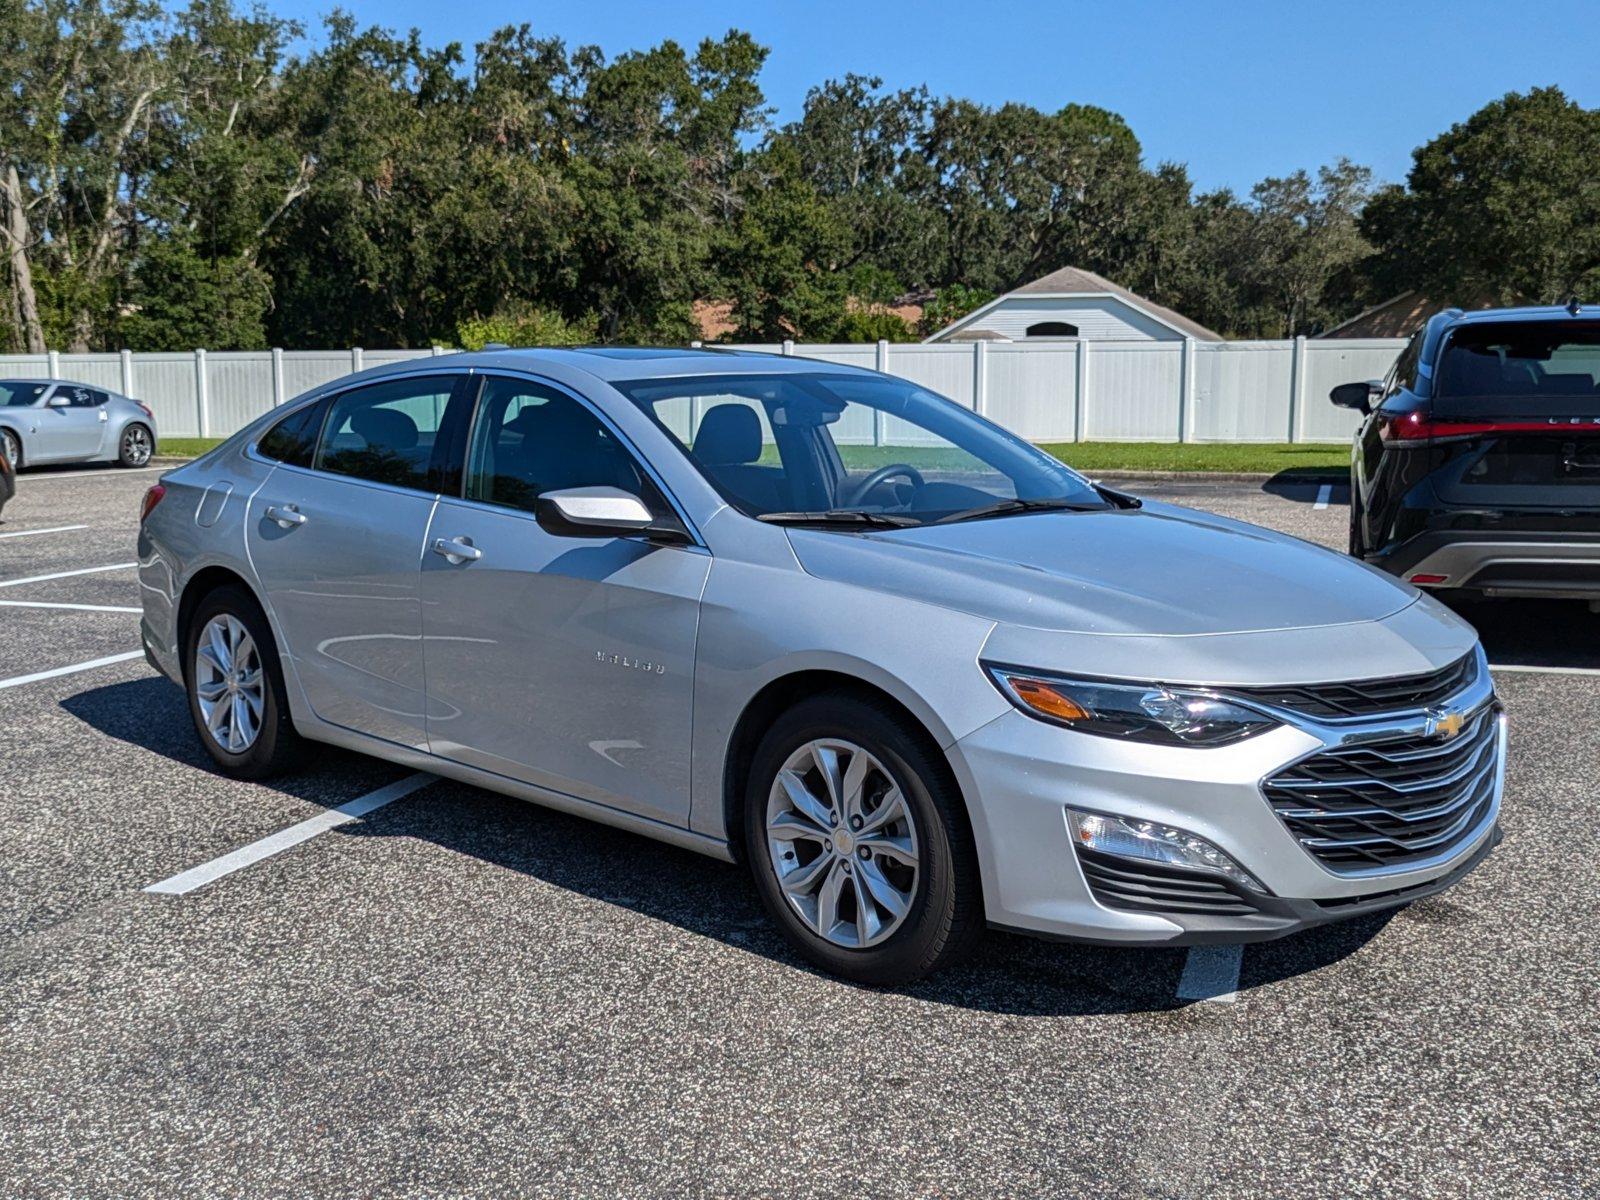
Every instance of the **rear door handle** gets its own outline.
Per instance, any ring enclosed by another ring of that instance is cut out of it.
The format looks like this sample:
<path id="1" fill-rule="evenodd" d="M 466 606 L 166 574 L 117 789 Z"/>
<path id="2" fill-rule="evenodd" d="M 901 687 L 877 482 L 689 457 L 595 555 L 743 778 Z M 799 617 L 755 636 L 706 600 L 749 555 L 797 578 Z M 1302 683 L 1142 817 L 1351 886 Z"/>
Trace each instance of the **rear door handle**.
<path id="1" fill-rule="evenodd" d="M 462 563 L 481 559 L 482 551 L 472 545 L 470 541 L 464 538 L 450 539 L 439 538 L 435 541 L 432 548 L 434 552 L 446 558 L 450 563 L 457 565 Z"/>
<path id="2" fill-rule="evenodd" d="M 265 511 L 265 516 L 286 529 L 296 527 L 306 523 L 307 517 L 291 504 L 282 506 L 269 506 Z"/>

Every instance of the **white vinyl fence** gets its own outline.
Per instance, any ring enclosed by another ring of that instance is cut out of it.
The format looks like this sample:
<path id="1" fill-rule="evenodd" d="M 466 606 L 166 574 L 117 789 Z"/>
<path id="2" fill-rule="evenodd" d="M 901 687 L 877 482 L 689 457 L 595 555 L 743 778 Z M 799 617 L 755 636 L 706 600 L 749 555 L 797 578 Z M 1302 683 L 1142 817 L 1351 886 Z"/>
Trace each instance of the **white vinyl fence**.
<path id="1" fill-rule="evenodd" d="M 742 347 L 873 368 L 903 377 L 977 411 L 1035 442 L 1107 441 L 1202 442 L 1337 442 L 1349 439 L 1356 415 L 1330 405 L 1327 391 L 1337 383 L 1382 377 L 1405 343 L 1399 339 L 1289 341 L 1195 342 L 1100 342 L 806 345 L 789 343 Z M 60 377 L 120 391 L 151 406 L 163 437 L 228 436 L 260 414 L 309 389 L 367 367 L 442 354 L 442 350 L 356 350 L 160 353 L 0 356 L 0 377 Z M 891 422 L 874 437 L 894 441 Z"/>

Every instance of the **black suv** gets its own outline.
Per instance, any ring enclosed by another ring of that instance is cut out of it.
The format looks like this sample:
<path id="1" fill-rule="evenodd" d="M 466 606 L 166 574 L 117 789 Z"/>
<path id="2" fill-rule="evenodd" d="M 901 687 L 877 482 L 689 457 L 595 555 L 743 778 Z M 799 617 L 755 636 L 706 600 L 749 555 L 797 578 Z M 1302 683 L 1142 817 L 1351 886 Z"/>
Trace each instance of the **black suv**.
<path id="1" fill-rule="evenodd" d="M 1352 458 L 1350 553 L 1421 587 L 1487 595 L 1583 598 L 1600 603 L 1600 307 L 1565 307 L 1439 312 L 1411 339 L 1384 381 L 1342 384 L 1329 393 L 1333 404 L 1360 410 L 1366 417 L 1356 435 Z"/>

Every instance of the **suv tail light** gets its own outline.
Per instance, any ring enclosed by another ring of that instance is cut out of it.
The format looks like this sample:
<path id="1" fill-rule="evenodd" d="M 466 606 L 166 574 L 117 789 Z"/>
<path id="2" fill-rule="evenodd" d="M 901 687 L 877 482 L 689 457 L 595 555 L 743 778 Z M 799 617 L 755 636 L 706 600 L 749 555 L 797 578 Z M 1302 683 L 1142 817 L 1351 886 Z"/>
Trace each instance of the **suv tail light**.
<path id="1" fill-rule="evenodd" d="M 139 520 L 143 523 L 161 500 L 167 492 L 163 484 L 158 483 L 148 488 L 143 498 Z"/>
<path id="2" fill-rule="evenodd" d="M 1441 420 L 1423 412 L 1413 412 L 1381 424 L 1380 433 L 1387 445 L 1400 447 L 1425 443 L 1499 435 L 1534 434 L 1560 434 L 1564 436 L 1600 436 L 1600 419 L 1589 418 L 1495 419 L 1475 421 Z"/>

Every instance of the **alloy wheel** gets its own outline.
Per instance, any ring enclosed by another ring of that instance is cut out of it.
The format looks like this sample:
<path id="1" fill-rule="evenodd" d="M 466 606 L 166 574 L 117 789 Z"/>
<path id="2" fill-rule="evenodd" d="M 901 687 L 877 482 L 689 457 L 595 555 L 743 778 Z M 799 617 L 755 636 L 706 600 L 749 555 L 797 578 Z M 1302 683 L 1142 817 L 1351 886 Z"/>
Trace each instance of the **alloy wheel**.
<path id="1" fill-rule="evenodd" d="M 14 469 L 17 465 L 20 454 L 19 443 L 15 435 L 9 431 L 0 432 L 0 453 L 4 454 L 7 464 Z"/>
<path id="2" fill-rule="evenodd" d="M 142 426 L 132 425 L 123 434 L 123 458 L 132 466 L 143 466 L 150 459 L 152 451 L 150 435 Z"/>
<path id="3" fill-rule="evenodd" d="M 204 728 L 219 747 L 231 754 L 242 754 L 254 744 L 261 731 L 265 700 L 265 679 L 260 654 L 248 630 L 235 616 L 221 612 L 206 623 L 197 642 L 193 679 Z"/>
<path id="4" fill-rule="evenodd" d="M 841 738 L 810 740 L 792 753 L 774 778 L 767 805 L 766 828 L 769 858 L 784 897 L 811 931 L 840 948 L 862 949 L 881 943 L 895 932 L 909 915 L 917 891 L 920 863 L 918 835 L 904 793 L 878 759 L 865 749 Z"/>

